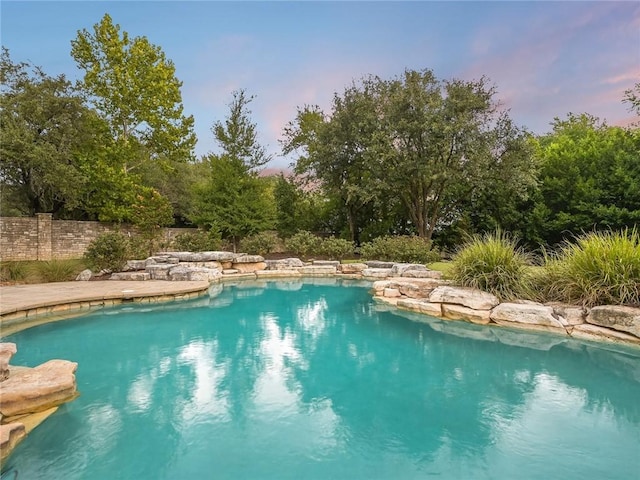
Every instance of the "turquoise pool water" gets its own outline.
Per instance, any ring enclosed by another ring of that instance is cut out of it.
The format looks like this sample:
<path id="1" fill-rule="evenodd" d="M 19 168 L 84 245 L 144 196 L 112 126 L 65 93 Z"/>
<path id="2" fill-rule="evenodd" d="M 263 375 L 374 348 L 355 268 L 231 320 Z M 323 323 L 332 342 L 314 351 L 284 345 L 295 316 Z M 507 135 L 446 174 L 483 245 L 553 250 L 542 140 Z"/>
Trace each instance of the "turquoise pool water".
<path id="1" fill-rule="evenodd" d="M 319 284 L 273 283 L 257 288 L 249 284 L 226 286 L 218 296 L 183 303 L 114 308 L 67 321 L 43 325 L 5 338 L 19 345 L 12 364 L 34 365 L 56 357 L 79 362 L 77 376 L 80 398 L 64 406 L 21 443 L 4 468 L 22 479 L 405 479 L 632 479 L 640 472 L 640 359 L 638 352 L 608 349 L 554 337 L 434 320 L 425 325 L 393 312 L 377 311 L 366 288 Z"/>

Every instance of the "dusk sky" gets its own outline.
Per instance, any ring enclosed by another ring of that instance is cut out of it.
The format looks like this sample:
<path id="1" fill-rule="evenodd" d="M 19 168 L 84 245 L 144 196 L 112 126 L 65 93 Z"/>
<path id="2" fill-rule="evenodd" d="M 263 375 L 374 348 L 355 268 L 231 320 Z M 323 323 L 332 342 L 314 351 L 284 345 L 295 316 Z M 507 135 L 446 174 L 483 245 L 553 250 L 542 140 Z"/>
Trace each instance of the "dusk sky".
<path id="1" fill-rule="evenodd" d="M 622 102 L 623 92 L 640 81 L 640 1 L 619 2 L 356 2 L 222 2 L 206 1 L 18 2 L 1 0 L 1 44 L 9 49 L 13 62 L 28 61 L 43 68 L 50 76 L 63 73 L 72 80 L 82 76 L 70 54 L 70 43 L 80 29 L 90 30 L 107 12 L 131 37 L 144 36 L 160 47 L 176 66 L 176 75 L 183 83 L 182 93 L 186 113 L 195 116 L 198 156 L 217 150 L 210 128 L 214 121 L 226 118 L 232 91 L 242 88 L 256 97 L 251 106 L 262 144 L 277 156 L 282 127 L 295 117 L 296 107 L 316 103 L 329 112 L 333 93 L 340 92 L 353 80 L 372 73 L 386 79 L 398 76 L 406 69 L 432 69 L 438 78 L 477 79 L 485 74 L 496 86 L 499 98 L 517 123 L 538 134 L 547 132 L 554 117 L 565 117 L 567 113 L 591 113 L 613 125 L 628 125 L 634 118 Z M 276 157 L 271 166 L 286 166 L 289 160 Z"/>

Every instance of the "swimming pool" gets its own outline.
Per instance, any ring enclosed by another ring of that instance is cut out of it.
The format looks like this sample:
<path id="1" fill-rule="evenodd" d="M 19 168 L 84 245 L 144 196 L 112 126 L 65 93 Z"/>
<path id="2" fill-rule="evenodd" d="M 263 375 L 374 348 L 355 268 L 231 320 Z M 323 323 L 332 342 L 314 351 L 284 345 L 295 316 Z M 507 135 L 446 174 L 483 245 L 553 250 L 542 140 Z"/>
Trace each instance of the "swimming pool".
<path id="1" fill-rule="evenodd" d="M 426 323 L 411 322 L 411 315 L 377 309 L 366 287 L 332 281 L 298 282 L 228 285 L 216 296 L 162 305 L 122 306 L 51 324 L 46 324 L 6 337 L 19 345 L 11 364 L 35 365 L 56 357 L 76 361 L 79 398 L 61 408 L 16 448 L 5 469 L 18 472 L 19 478 L 42 479 L 337 478 L 409 479 L 425 477 L 491 479 L 506 478 L 631 479 L 640 469 L 640 357 L 637 351 L 573 341 L 565 338 L 431 319 Z"/>

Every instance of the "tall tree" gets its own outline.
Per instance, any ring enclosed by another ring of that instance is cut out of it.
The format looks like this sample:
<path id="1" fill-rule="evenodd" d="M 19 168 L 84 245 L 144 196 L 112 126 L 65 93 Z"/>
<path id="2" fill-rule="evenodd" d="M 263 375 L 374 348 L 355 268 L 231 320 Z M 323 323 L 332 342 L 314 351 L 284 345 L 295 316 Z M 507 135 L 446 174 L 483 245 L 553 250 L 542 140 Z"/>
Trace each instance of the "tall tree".
<path id="1" fill-rule="evenodd" d="M 215 122 L 212 131 L 222 151 L 221 155 L 211 154 L 203 160 L 204 178 L 196 185 L 192 210 L 190 218 L 194 223 L 219 230 L 225 238 L 231 240 L 235 249 L 242 238 L 273 227 L 275 212 L 273 196 L 266 181 L 258 176 L 256 168 L 264 164 L 270 158 L 257 140 L 257 128 L 250 118 L 250 110 L 246 107 L 253 97 L 248 97 L 243 90 L 233 93 L 233 99 L 229 106 L 229 114 L 224 122 Z"/>
<path id="2" fill-rule="evenodd" d="M 193 132 L 193 117 L 184 115 L 180 89 L 183 84 L 175 77 L 175 67 L 172 61 L 168 60 L 161 48 L 150 43 L 146 37 L 130 38 L 127 32 L 121 32 L 119 25 L 114 24 L 110 16 L 106 13 L 101 21 L 93 27 L 93 33 L 83 28 L 72 42 L 71 54 L 79 66 L 85 73 L 83 81 L 84 88 L 91 96 L 91 101 L 108 122 L 114 139 L 123 147 L 120 154 L 128 154 L 122 170 L 126 173 L 136 169 L 142 163 L 149 160 L 177 160 L 184 161 L 192 157 L 192 151 L 195 144 L 195 136 Z"/>
<path id="3" fill-rule="evenodd" d="M 248 107 L 255 97 L 247 95 L 244 89 L 232 93 L 233 98 L 229 106 L 229 114 L 224 122 L 218 121 L 213 124 L 212 131 L 218 143 L 225 155 L 244 164 L 247 169 L 255 169 L 264 165 L 271 160 L 271 156 L 266 153 L 266 148 L 258 143 L 257 132 L 257 126 L 251 119 L 251 111 Z"/>
<path id="4" fill-rule="evenodd" d="M 315 183 L 320 183 L 325 194 L 338 200 L 343 206 L 350 240 L 359 243 L 362 230 L 369 220 L 365 213 L 374 202 L 377 193 L 376 178 L 371 174 L 374 159 L 371 155 L 379 126 L 376 108 L 375 83 L 373 79 L 364 80 L 362 87 L 354 84 L 346 88 L 342 95 L 334 94 L 331 115 L 327 117 L 318 107 L 310 106 L 299 109 L 295 120 L 285 127 L 283 147 L 285 154 L 296 152 L 298 156 L 295 170 L 297 174 Z"/>
<path id="5" fill-rule="evenodd" d="M 531 157 L 528 152 L 525 134 L 513 124 L 494 99 L 495 91 L 484 78 L 477 81 L 438 80 L 429 69 L 421 72 L 407 71 L 399 78 L 386 82 L 381 88 L 384 97 L 382 113 L 386 139 L 380 154 L 388 186 L 399 195 L 405 205 L 418 235 L 430 240 L 435 230 L 444 220 L 451 221 L 462 203 L 471 195 L 492 190 L 499 186 L 515 195 L 523 194 L 530 183 L 534 181 Z"/>
<path id="6" fill-rule="evenodd" d="M 26 63 L 13 63 L 7 49 L 3 47 L 0 62 L 0 72 L 2 87 L 0 94 L 0 175 L 2 183 L 3 210 L 29 215 L 39 212 L 50 212 L 58 217 L 65 216 L 82 215 L 85 187 L 88 180 L 82 169 L 82 157 L 89 152 L 93 152 L 102 141 L 100 121 L 92 110 L 86 107 L 82 96 L 63 75 L 53 77 L 46 74 L 39 68 Z"/>
<path id="7" fill-rule="evenodd" d="M 335 95 L 331 114 L 324 117 L 321 112 L 307 109 L 299 111 L 298 116 L 285 131 L 285 152 L 304 147 L 296 165 L 297 171 L 321 182 L 324 190 L 342 201 L 353 239 L 357 240 L 363 225 L 377 224 L 375 231 L 380 232 L 385 228 L 401 233 L 410 225 L 418 235 L 430 240 L 436 228 L 453 221 L 471 195 L 502 187 L 508 195 L 521 196 L 534 180 L 532 160 L 528 150 L 525 133 L 514 125 L 493 99 L 495 92 L 485 79 L 469 82 L 458 80 L 440 81 L 428 70 L 420 72 L 407 70 L 402 76 L 390 80 L 368 77 L 346 89 L 343 95 Z M 408 216 L 408 222 L 393 216 L 402 212 Z"/>
<path id="8" fill-rule="evenodd" d="M 639 130 L 611 127 L 597 118 L 587 114 L 576 115 L 571 114 L 565 119 L 554 119 L 553 132 L 537 139 L 536 152 L 540 162 L 540 195 L 535 208 L 540 222 L 538 226 L 540 236 L 548 243 L 553 244 L 573 235 L 594 229 L 602 229 L 631 227 L 640 223 L 640 165 L 638 154 L 640 150 L 640 139 Z"/>

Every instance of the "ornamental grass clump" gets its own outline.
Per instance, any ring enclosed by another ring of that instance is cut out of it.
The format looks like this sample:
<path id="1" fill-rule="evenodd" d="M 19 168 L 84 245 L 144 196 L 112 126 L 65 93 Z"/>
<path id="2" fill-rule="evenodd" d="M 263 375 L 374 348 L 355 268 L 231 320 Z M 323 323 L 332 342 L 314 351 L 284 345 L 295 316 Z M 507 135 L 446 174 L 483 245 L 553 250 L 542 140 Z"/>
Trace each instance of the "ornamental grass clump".
<path id="1" fill-rule="evenodd" d="M 492 293 L 502 301 L 506 301 L 530 297 L 531 261 L 531 256 L 518 247 L 516 239 L 500 231 L 472 236 L 460 249 L 453 258 L 450 276 L 455 282 L 463 286 L 475 288 Z"/>
<path id="2" fill-rule="evenodd" d="M 56 259 L 52 260 L 39 262 L 35 265 L 35 269 L 40 281 L 45 283 L 54 282 L 61 282 L 74 280 L 79 273 L 85 268 L 84 264 L 81 260 L 73 259 Z"/>
<path id="3" fill-rule="evenodd" d="M 589 233 L 577 238 L 574 242 L 567 242 L 553 255 L 547 257 L 545 266 L 546 274 L 542 284 L 543 293 L 547 299 L 573 303 L 579 303 L 587 307 L 609 304 L 636 306 L 640 305 L 640 233 L 635 229 L 630 230 L 595 232 Z"/>

